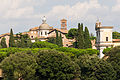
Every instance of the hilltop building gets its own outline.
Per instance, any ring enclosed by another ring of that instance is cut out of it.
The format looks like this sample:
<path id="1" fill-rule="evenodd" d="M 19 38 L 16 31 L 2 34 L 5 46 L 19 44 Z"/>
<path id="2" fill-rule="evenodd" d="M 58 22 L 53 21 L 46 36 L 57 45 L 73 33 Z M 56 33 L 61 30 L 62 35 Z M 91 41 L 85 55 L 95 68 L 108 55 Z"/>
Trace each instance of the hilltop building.
<path id="1" fill-rule="evenodd" d="M 56 28 L 53 27 L 48 25 L 46 21 L 46 17 L 44 16 L 42 20 L 42 24 L 40 26 L 36 27 L 34 27 L 30 29 L 29 30 L 28 32 L 24 32 L 21 34 L 28 34 L 31 39 L 32 42 L 35 42 L 35 38 L 38 38 L 40 42 L 41 41 L 45 41 L 52 37 L 56 37 L 56 35 L 55 31 L 58 31 L 59 35 L 61 33 L 62 34 L 63 46 L 64 47 L 68 47 L 72 46 L 72 43 L 76 40 L 72 39 L 67 39 L 65 35 L 68 33 L 67 26 L 67 20 L 66 19 L 62 19 L 61 22 L 61 28 L 60 29 Z M 2 38 L 5 37 L 6 39 L 6 43 L 9 48 L 9 39 L 10 33 L 8 33 L 0 35 L 0 42 Z"/>
<path id="2" fill-rule="evenodd" d="M 112 39 L 112 34 L 113 26 L 103 26 L 102 27 L 101 22 L 97 21 L 95 26 L 96 34 L 96 44 L 95 41 L 91 42 L 94 43 L 91 45 L 95 44 L 93 47 L 93 48 L 97 47 L 95 48 L 98 49 L 100 53 L 99 57 L 101 58 L 105 55 L 102 53 L 105 48 L 113 47 L 118 46 L 120 46 L 120 39 Z"/>

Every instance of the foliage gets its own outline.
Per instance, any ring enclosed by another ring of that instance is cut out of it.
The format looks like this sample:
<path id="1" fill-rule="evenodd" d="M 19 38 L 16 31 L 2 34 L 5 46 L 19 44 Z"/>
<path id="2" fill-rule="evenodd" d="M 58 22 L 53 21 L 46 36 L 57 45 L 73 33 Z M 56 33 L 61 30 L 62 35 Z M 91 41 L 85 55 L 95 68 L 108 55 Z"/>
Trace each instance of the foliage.
<path id="1" fill-rule="evenodd" d="M 56 48 L 57 51 L 67 52 L 75 54 L 77 56 L 85 54 L 90 54 L 91 55 L 100 53 L 99 52 L 99 51 L 95 49 L 88 49 L 90 48 L 86 49 L 78 49 L 65 47 L 59 47 L 61 48 Z"/>
<path id="2" fill-rule="evenodd" d="M 83 32 L 84 34 L 83 29 L 83 24 L 80 25 L 80 22 L 78 25 L 78 40 L 77 38 L 78 42 L 78 48 L 80 49 L 84 49 L 84 37 Z"/>
<path id="3" fill-rule="evenodd" d="M 115 47 L 110 50 L 107 54 L 107 56 L 108 56 L 110 57 L 106 60 L 109 62 L 113 65 L 113 67 L 117 73 L 117 80 L 119 80 L 120 78 L 120 46 L 116 47 Z"/>
<path id="4" fill-rule="evenodd" d="M 62 37 L 61 33 L 60 32 L 59 42 L 59 46 L 62 47 L 63 46 Z"/>
<path id="5" fill-rule="evenodd" d="M 9 43 L 9 47 L 15 47 L 15 43 L 14 39 L 13 30 L 11 28 L 10 32 L 10 36 Z"/>
<path id="6" fill-rule="evenodd" d="M 80 73 L 78 65 L 73 62 L 69 57 L 63 54 L 53 50 L 54 51 L 50 50 L 45 50 L 43 51 L 39 51 L 39 54 L 37 60 L 38 65 L 36 73 L 38 80 L 72 80 L 72 79 L 80 76 Z"/>
<path id="7" fill-rule="evenodd" d="M 84 38 L 85 44 L 84 42 L 84 47 L 85 49 L 93 47 L 92 46 L 90 38 L 89 32 L 87 27 L 85 27 Z"/>
<path id="8" fill-rule="evenodd" d="M 96 39 L 96 38 L 92 32 L 90 35 L 90 40 L 92 40 Z"/>
<path id="9" fill-rule="evenodd" d="M 51 49 L 59 47 L 57 45 L 44 41 L 38 41 L 40 42 L 35 42 L 32 44 L 32 48 L 51 48 Z"/>
<path id="10" fill-rule="evenodd" d="M 50 43 L 56 44 L 56 38 L 52 37 L 51 36 L 48 40 L 49 44 Z"/>
<path id="11" fill-rule="evenodd" d="M 56 29 L 55 33 L 56 31 L 56 45 L 59 45 L 59 40 L 58 31 Z"/>
<path id="12" fill-rule="evenodd" d="M 67 38 L 69 39 L 73 39 L 77 37 L 77 32 L 78 32 L 76 28 L 72 28 L 68 31 Z"/>
<path id="13" fill-rule="evenodd" d="M 112 33 L 113 40 L 114 39 L 120 39 L 120 33 L 115 31 L 115 32 Z"/>
<path id="14" fill-rule="evenodd" d="M 35 79 L 35 72 L 37 64 L 35 58 L 29 53 L 30 54 L 24 53 L 15 53 L 17 54 L 13 54 L 9 56 L 9 57 L 4 59 L 1 63 L 1 66 L 4 72 L 4 75 L 5 79 L 11 79 L 9 80 L 13 79 L 11 80 L 21 78 L 25 80 L 31 80 Z"/>
<path id="15" fill-rule="evenodd" d="M 1 47 L 3 48 L 7 48 L 6 39 L 3 37 L 1 41 Z"/>
<path id="16" fill-rule="evenodd" d="M 113 48 L 107 48 L 103 50 L 103 54 L 104 54 L 108 55 L 106 54 Z"/>
<path id="17" fill-rule="evenodd" d="M 111 64 L 105 61 L 101 60 L 96 56 L 98 55 L 93 55 L 91 56 L 87 54 L 83 54 L 85 55 L 79 56 L 79 57 L 76 61 L 76 62 L 79 66 L 81 69 L 81 79 L 84 80 L 115 80 L 116 78 L 116 73 L 113 68 Z"/>

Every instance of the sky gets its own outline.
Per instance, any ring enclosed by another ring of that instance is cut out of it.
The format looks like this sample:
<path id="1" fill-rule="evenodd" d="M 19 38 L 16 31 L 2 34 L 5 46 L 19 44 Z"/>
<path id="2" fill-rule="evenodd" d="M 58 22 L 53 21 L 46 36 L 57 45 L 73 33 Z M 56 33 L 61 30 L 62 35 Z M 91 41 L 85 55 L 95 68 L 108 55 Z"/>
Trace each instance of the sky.
<path id="1" fill-rule="evenodd" d="M 83 23 L 85 27 L 86 25 L 91 33 L 95 34 L 95 24 L 98 19 L 102 24 L 104 26 L 114 26 L 114 27 L 113 31 L 117 31 L 120 32 L 120 0 L 0 0 L 0 34 L 8 33 L 12 27 L 14 33 L 24 32 L 29 30 L 31 28 L 41 25 L 43 16 L 46 16 L 47 20 L 47 24 L 54 27 L 55 28 L 60 28 L 60 20 L 64 18 L 68 20 L 68 29 L 73 28 L 77 28 L 78 23 Z"/>

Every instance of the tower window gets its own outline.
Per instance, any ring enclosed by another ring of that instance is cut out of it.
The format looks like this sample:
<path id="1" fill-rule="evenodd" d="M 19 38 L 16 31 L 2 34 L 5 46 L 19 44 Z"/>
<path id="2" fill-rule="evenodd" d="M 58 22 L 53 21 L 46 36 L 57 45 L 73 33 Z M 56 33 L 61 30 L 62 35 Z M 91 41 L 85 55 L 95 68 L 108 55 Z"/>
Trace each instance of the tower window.
<path id="1" fill-rule="evenodd" d="M 106 41 L 108 41 L 108 37 L 106 37 Z"/>
<path id="2" fill-rule="evenodd" d="M 47 32 L 45 32 L 45 35 L 47 35 Z"/>
<path id="3" fill-rule="evenodd" d="M 42 31 L 41 34 L 42 36 Z"/>
<path id="4" fill-rule="evenodd" d="M 62 22 L 63 27 L 65 27 L 65 22 Z"/>
<path id="5" fill-rule="evenodd" d="M 33 36 L 30 37 L 33 38 Z"/>

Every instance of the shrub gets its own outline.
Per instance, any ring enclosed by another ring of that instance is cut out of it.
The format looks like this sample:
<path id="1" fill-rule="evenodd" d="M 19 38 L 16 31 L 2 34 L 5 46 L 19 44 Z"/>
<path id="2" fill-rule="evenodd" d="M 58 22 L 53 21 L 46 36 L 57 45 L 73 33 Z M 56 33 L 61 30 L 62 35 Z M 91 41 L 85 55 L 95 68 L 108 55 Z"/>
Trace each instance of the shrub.
<path id="1" fill-rule="evenodd" d="M 57 45 L 44 41 L 38 41 L 40 42 L 36 42 L 32 44 L 32 48 L 51 48 L 51 49 L 59 47 Z"/>
<path id="2" fill-rule="evenodd" d="M 107 54 L 111 49 L 112 48 L 107 48 L 103 50 L 103 54 Z"/>

